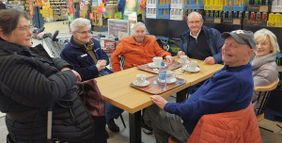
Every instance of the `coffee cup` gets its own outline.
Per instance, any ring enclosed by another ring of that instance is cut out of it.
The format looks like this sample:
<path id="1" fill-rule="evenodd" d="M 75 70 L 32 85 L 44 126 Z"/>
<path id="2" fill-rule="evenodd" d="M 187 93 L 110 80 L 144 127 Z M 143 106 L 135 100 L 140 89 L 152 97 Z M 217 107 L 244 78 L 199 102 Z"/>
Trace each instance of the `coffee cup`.
<path id="1" fill-rule="evenodd" d="M 163 58 L 161 57 L 153 57 L 152 62 L 153 60 L 153 65 L 157 67 L 160 67 L 163 60 Z"/>
<path id="2" fill-rule="evenodd" d="M 168 81 L 172 81 L 176 78 L 176 74 L 175 73 L 171 71 L 167 71 L 166 78 L 167 81 L 170 82 Z"/>
<path id="3" fill-rule="evenodd" d="M 189 62 L 186 67 L 187 70 L 190 71 L 195 71 L 197 67 L 197 64 L 194 62 Z"/>
<path id="4" fill-rule="evenodd" d="M 145 82 L 146 80 L 146 75 L 144 74 L 137 74 L 136 77 L 136 82 L 139 84 L 141 84 Z"/>
<path id="5" fill-rule="evenodd" d="M 179 63 L 184 64 L 187 62 L 188 58 L 188 56 L 186 55 L 180 55 L 179 59 Z"/>

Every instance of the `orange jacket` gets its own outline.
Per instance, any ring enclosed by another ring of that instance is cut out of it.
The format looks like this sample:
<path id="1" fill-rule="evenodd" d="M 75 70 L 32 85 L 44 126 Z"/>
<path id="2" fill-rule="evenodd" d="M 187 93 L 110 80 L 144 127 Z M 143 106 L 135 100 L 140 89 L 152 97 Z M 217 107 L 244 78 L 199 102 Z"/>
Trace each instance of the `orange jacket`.
<path id="1" fill-rule="evenodd" d="M 170 53 L 166 51 L 159 47 L 158 43 L 156 41 L 155 37 L 153 36 L 146 35 L 143 43 L 137 43 L 132 36 L 123 39 L 118 45 L 116 49 L 113 53 L 111 57 L 111 60 L 113 71 L 120 71 L 120 57 L 123 56 L 124 58 L 124 66 L 123 68 L 125 69 L 152 62 L 152 58 L 156 56 L 160 56 L 162 57 L 168 55 L 170 55 Z"/>
<path id="2" fill-rule="evenodd" d="M 249 105 L 247 108 L 237 111 L 233 112 L 229 112 L 214 114 L 205 115 L 201 117 L 196 126 L 193 132 L 186 143 L 262 143 L 262 140 L 258 126 L 256 116 L 253 109 L 253 105 Z"/>

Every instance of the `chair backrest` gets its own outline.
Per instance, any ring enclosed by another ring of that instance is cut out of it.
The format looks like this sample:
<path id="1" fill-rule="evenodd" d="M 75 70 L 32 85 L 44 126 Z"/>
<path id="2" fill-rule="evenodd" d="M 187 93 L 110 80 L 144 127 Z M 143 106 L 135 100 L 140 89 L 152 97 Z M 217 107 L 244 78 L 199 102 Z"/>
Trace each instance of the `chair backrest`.
<path id="1" fill-rule="evenodd" d="M 254 88 L 254 91 L 258 93 L 257 102 L 256 109 L 256 113 L 257 115 L 261 114 L 268 99 L 271 92 L 271 91 L 275 90 L 279 82 L 279 79 L 278 79 L 272 83 L 268 85 L 262 86 L 258 86 Z"/>
<path id="2" fill-rule="evenodd" d="M 123 70 L 124 70 L 125 59 L 124 56 L 121 55 L 119 56 L 120 60 L 120 69 Z"/>

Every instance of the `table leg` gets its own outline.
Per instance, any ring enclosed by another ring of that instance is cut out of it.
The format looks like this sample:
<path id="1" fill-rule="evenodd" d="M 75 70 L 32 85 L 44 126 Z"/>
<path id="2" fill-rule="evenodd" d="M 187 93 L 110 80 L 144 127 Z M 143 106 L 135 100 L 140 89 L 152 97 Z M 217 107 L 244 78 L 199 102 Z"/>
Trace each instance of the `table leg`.
<path id="1" fill-rule="evenodd" d="M 186 89 L 184 89 L 178 92 L 177 91 L 176 97 L 176 101 L 177 103 L 182 102 L 187 98 L 186 95 L 188 92 L 188 88 Z"/>
<path id="2" fill-rule="evenodd" d="M 141 111 L 137 111 L 139 112 L 133 113 L 134 114 L 129 113 L 129 118 L 130 134 L 130 143 L 141 143 L 142 136 L 141 135 Z"/>

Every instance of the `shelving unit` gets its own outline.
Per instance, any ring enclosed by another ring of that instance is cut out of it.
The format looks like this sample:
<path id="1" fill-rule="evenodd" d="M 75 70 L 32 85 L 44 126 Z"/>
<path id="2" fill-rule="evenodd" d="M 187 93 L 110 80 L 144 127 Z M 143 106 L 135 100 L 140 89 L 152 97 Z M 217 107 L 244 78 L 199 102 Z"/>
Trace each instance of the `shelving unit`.
<path id="1" fill-rule="evenodd" d="M 270 11 L 268 19 L 267 23 L 267 26 L 272 27 L 278 27 L 282 28 L 282 0 L 274 0 L 272 1 L 271 12 Z"/>
<path id="2" fill-rule="evenodd" d="M 56 21 L 67 20 L 67 15 L 68 9 L 67 0 L 50 0 L 50 7 L 53 11 L 53 21 Z"/>
<path id="3" fill-rule="evenodd" d="M 150 34 L 153 34 L 157 36 L 162 36 L 175 39 L 175 38 L 179 38 L 182 33 L 188 28 L 184 18 L 189 12 L 193 11 L 197 11 L 203 14 L 205 25 L 218 29 L 221 32 L 231 31 L 239 29 L 249 30 L 254 32 L 262 28 L 266 28 L 272 31 L 277 37 L 279 44 L 282 50 L 282 31 L 282 0 L 226 0 L 222 1 L 218 0 L 196 0 L 198 1 L 190 0 L 170 0 L 170 20 L 158 18 L 157 16 L 153 18 L 147 16 L 145 22 L 145 23 Z M 184 3 L 183 19 L 174 19 L 172 15 L 172 9 L 183 6 Z M 146 8 L 154 7 L 148 3 Z M 151 2 L 153 0 L 148 0 L 149 1 Z"/>
<path id="4" fill-rule="evenodd" d="M 8 0 L 6 6 L 8 8 L 14 8 L 18 10 L 26 10 L 25 7 L 26 0 L 22 1 L 18 0 Z"/>

